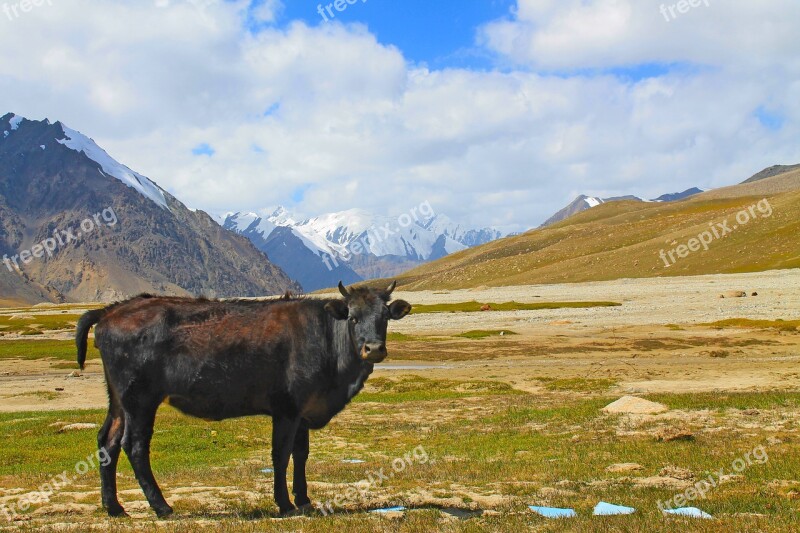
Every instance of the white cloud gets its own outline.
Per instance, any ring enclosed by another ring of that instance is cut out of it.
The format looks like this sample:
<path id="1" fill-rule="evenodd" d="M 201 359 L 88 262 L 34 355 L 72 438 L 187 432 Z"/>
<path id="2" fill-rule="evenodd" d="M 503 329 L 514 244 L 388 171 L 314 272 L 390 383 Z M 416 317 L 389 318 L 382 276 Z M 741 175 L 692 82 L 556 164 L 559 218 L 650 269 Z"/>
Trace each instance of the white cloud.
<path id="1" fill-rule="evenodd" d="M 331 23 L 312 28 L 297 22 L 281 28 L 273 24 L 282 4 L 268 0 L 252 10 L 247 3 L 201 0 L 146 3 L 63 1 L 6 22 L 1 35 L 0 90 L 8 110 L 36 118 L 59 119 L 91 136 L 126 165 L 154 179 L 189 205 L 211 211 L 252 210 L 286 201 L 302 188 L 306 198 L 298 210 L 307 214 L 356 207 L 398 214 L 425 200 L 454 219 L 519 229 L 539 223 L 579 193 L 598 195 L 635 194 L 653 196 L 694 185 L 721 186 L 770 164 L 799 162 L 800 87 L 796 49 L 789 30 L 800 22 L 796 1 L 711 2 L 666 23 L 656 1 L 521 0 L 514 18 L 489 24 L 480 31 L 481 41 L 511 68 L 493 72 L 452 69 L 433 71 L 407 62 L 399 49 L 383 45 L 363 26 Z M 656 62 L 688 65 L 642 81 L 595 72 Z M 785 119 L 782 129 L 768 129 L 754 115 L 760 107 Z M 203 142 L 214 148 L 213 156 L 191 154 Z M 268 25 L 254 36 L 245 29 L 252 20 Z"/>

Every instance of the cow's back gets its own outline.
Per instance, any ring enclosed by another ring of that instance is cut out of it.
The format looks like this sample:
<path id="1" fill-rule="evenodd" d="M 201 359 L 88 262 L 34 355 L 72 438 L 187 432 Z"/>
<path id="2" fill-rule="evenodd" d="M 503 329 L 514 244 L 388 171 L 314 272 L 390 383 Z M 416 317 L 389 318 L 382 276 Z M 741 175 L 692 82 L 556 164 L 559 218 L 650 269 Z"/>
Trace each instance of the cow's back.
<path id="1" fill-rule="evenodd" d="M 217 419 L 261 413 L 270 414 L 270 398 L 290 396 L 298 378 L 309 378 L 308 372 L 320 372 L 318 361 L 308 361 L 324 352 L 325 334 L 311 302 L 299 300 L 280 300 L 265 302 L 241 301 L 229 302 L 182 298 L 137 298 L 116 306 L 101 320 L 96 329 L 96 342 L 107 370 L 106 376 L 122 394 L 139 392 L 128 390 L 138 382 L 146 382 L 149 389 L 157 389 L 171 404 L 194 416 Z M 319 343 L 316 350 L 309 343 Z"/>

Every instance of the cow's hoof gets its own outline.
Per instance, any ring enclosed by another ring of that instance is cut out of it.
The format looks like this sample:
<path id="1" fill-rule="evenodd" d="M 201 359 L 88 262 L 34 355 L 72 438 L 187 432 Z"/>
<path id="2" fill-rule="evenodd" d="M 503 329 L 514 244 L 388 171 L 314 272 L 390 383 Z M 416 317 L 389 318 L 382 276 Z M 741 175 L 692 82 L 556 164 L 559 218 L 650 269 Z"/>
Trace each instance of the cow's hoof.
<path id="1" fill-rule="evenodd" d="M 312 515 L 315 511 L 310 501 L 308 503 L 298 504 L 297 515 L 307 516 Z"/>
<path id="2" fill-rule="evenodd" d="M 108 515 L 113 518 L 125 518 L 129 516 L 121 505 L 115 506 L 108 506 L 107 511 Z"/>
<path id="3" fill-rule="evenodd" d="M 173 514 L 173 510 L 170 506 L 166 506 L 166 507 L 158 509 L 155 509 L 156 514 L 158 518 L 162 518 L 160 519 L 166 518 Z"/>
<path id="4" fill-rule="evenodd" d="M 280 509 L 280 517 L 284 518 L 289 517 L 298 516 L 300 513 L 298 509 L 293 506 L 288 508 L 282 509 Z"/>

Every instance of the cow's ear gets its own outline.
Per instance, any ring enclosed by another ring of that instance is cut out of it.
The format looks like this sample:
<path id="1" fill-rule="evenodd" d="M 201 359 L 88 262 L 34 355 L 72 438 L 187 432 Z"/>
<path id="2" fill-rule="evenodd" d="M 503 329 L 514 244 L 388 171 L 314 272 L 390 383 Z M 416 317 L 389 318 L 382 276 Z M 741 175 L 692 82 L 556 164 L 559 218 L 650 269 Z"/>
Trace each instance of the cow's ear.
<path id="1" fill-rule="evenodd" d="M 411 311 L 412 307 L 409 303 L 403 300 L 397 300 L 392 302 L 389 306 L 390 315 L 391 319 L 397 320 L 401 319 L 407 315 Z"/>
<path id="2" fill-rule="evenodd" d="M 340 300 L 332 300 L 325 304 L 324 308 L 333 317 L 338 320 L 344 320 L 348 318 L 349 311 L 347 305 L 344 301 Z"/>

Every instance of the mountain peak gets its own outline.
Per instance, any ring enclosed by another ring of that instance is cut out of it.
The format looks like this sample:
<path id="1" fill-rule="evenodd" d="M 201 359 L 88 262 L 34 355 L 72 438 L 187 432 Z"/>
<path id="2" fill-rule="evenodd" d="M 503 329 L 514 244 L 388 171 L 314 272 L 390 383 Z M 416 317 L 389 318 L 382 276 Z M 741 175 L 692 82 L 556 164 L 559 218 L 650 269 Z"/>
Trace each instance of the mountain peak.
<path id="1" fill-rule="evenodd" d="M 167 200 L 163 190 L 152 181 L 115 160 L 92 139 L 58 121 L 51 125 L 49 120 L 31 120 L 13 113 L 8 113 L 0 119 L 0 129 L 3 135 L 0 140 L 4 140 L 18 131 L 25 130 L 41 137 L 49 137 L 66 148 L 82 154 L 98 165 L 104 175 L 117 179 L 138 192 L 164 209 L 169 210 Z M 40 144 L 44 150 L 49 141 L 45 144 Z"/>
<path id="2" fill-rule="evenodd" d="M 98 164 L 106 175 L 116 178 L 165 209 L 169 210 L 163 190 L 150 180 L 118 162 L 96 144 L 94 140 L 73 129 L 59 122 L 60 127 L 64 135 L 64 139 L 55 139 L 59 143 L 70 149 L 83 154 Z"/>

